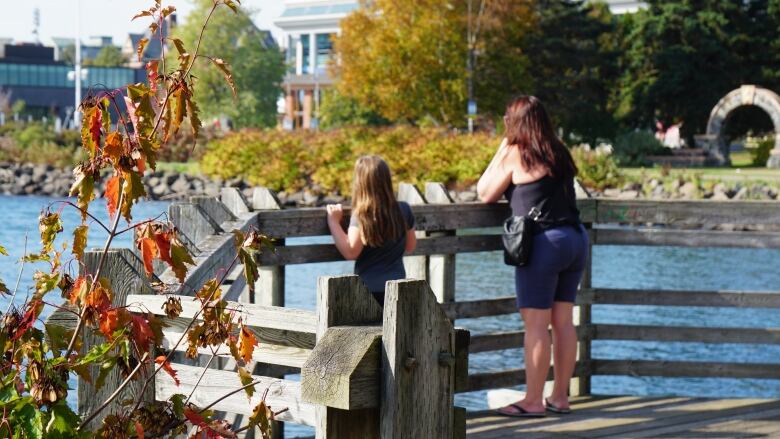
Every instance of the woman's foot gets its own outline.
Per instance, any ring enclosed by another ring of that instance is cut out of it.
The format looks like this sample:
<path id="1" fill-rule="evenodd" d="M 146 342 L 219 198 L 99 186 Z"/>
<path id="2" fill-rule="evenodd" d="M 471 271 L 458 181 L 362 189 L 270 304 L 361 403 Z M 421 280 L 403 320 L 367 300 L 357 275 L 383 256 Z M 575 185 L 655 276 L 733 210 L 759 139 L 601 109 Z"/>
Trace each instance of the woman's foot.
<path id="1" fill-rule="evenodd" d="M 560 414 L 570 414 L 571 410 L 569 404 L 568 399 L 558 399 L 551 397 L 549 397 L 544 400 L 545 404 L 545 409 L 553 413 Z"/>
<path id="2" fill-rule="evenodd" d="M 496 410 L 497 413 L 506 416 L 529 418 L 540 418 L 546 416 L 545 406 L 541 404 L 529 404 L 524 399 Z"/>

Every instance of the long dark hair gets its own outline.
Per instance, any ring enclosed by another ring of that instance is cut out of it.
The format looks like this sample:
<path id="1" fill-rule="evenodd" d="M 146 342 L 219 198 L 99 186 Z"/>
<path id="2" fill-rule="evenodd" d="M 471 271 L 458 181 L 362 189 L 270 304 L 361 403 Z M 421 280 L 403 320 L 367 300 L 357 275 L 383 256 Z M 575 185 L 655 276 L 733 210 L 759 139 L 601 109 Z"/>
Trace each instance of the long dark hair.
<path id="1" fill-rule="evenodd" d="M 518 147 L 523 167 L 529 171 L 540 168 L 546 170 L 547 174 L 556 178 L 570 179 L 576 175 L 578 170 L 568 149 L 562 141 L 556 136 L 550 119 L 540 100 L 533 96 L 521 96 L 512 100 L 507 106 L 504 118 L 506 129 L 506 137 L 509 145 Z"/>

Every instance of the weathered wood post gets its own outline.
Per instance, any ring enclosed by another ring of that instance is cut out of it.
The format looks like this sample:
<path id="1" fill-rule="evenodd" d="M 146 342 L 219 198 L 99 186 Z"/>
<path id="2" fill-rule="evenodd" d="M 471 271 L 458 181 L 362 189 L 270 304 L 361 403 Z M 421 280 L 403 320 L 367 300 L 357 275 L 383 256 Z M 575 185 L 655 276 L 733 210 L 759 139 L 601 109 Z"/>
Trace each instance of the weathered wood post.
<path id="1" fill-rule="evenodd" d="M 386 290 L 382 336 L 382 387 L 380 432 L 382 439 L 403 439 L 410 438 L 453 439 L 455 417 L 453 406 L 455 387 L 456 340 L 454 328 L 425 282 L 417 280 L 389 281 Z"/>
<path id="2" fill-rule="evenodd" d="M 254 303 L 262 305 L 279 306 L 285 306 L 285 267 L 283 266 L 262 266 L 258 267 L 258 279 L 255 286 L 256 295 Z M 275 193 L 269 189 L 263 187 L 259 187 L 254 189 L 252 205 L 255 210 L 280 210 L 282 207 Z M 274 242 L 278 246 L 285 246 L 285 239 L 279 239 Z"/>
<path id="3" fill-rule="evenodd" d="M 592 326 L 591 303 L 582 303 L 574 307 L 573 324 L 578 327 L 577 363 L 583 366 L 577 368 L 581 371 L 580 376 L 572 378 L 569 391 L 571 396 L 583 396 L 591 394 L 591 343 L 592 335 L 590 330 Z M 592 267 L 592 228 L 596 213 L 596 200 L 586 198 L 588 194 L 578 199 L 583 206 L 581 212 L 585 227 L 589 235 L 588 256 L 584 273 L 580 285 L 580 291 L 586 291 L 591 289 Z M 584 332 L 581 328 L 585 328 Z"/>
<path id="4" fill-rule="evenodd" d="M 429 256 L 428 267 L 428 282 L 437 299 L 441 303 L 455 301 L 455 276 L 456 256 L 453 254 L 438 254 Z M 443 183 L 427 182 L 425 185 L 425 198 L 429 204 L 452 204 L 454 203 Z M 456 230 L 446 230 L 438 232 L 431 232 L 427 235 L 431 237 L 446 236 L 456 236 Z"/>
<path id="5" fill-rule="evenodd" d="M 143 262 L 128 249 L 108 249 L 100 276 L 108 280 L 113 294 L 112 306 L 125 306 L 128 294 L 155 294 L 144 273 Z M 94 385 L 82 379 L 78 379 L 78 394 L 77 407 L 80 415 L 87 416 L 94 412 L 120 385 L 124 381 L 119 368 L 114 368 L 107 376 L 103 386 L 97 390 Z M 140 392 L 146 377 L 150 377 L 155 363 L 151 363 L 139 371 L 140 379 L 129 384 L 124 392 L 110 404 L 92 421 L 88 424 L 87 429 L 95 429 L 100 426 L 104 417 L 112 413 L 124 413 L 129 409 L 120 405 L 123 400 L 135 400 L 154 401 L 155 396 L 154 383 L 153 381 L 142 396 Z M 84 254 L 84 264 L 81 268 L 80 275 L 95 274 L 102 256 L 102 251 L 89 251 Z M 103 337 L 94 333 L 88 327 L 83 330 L 82 353 L 86 353 L 91 347 L 106 341 Z M 100 365 L 91 365 L 88 370 L 94 380 L 99 376 Z"/>
<path id="6" fill-rule="evenodd" d="M 382 309 L 370 294 L 356 275 L 335 277 L 322 277 L 318 278 L 317 297 L 317 313 L 318 319 L 317 340 L 318 346 L 330 328 L 348 325 L 378 325 L 382 318 Z M 378 439 L 379 412 L 377 408 L 346 410 L 318 405 L 317 410 L 316 439 Z M 304 367 L 302 380 L 303 384 L 302 392 L 305 400 L 307 395 L 323 395 L 322 386 L 329 387 L 331 383 L 314 380 L 314 384 L 308 380 L 308 369 L 324 377 L 329 377 L 329 368 L 338 368 L 338 360 L 331 360 L 332 365 L 326 362 L 312 364 L 308 362 Z M 363 388 L 363 398 L 375 398 L 372 405 L 377 406 L 379 383 L 367 379 L 367 387 Z M 379 360 L 377 350 L 374 368 L 379 366 Z M 338 352 L 330 351 L 331 357 L 338 356 Z M 342 403 L 350 407 L 350 400 Z M 376 377 L 376 369 L 371 376 Z M 371 388 L 376 389 L 372 394 Z"/>
<path id="7" fill-rule="evenodd" d="M 413 279 L 427 280 L 428 276 L 428 258 L 423 255 L 419 256 L 407 256 L 403 258 L 403 261 L 406 273 L 406 278 Z M 398 200 L 406 202 L 411 206 L 427 204 L 425 199 L 418 189 L 413 184 L 405 183 L 399 183 Z M 426 237 L 426 231 L 417 231 L 416 235 L 418 239 Z"/>

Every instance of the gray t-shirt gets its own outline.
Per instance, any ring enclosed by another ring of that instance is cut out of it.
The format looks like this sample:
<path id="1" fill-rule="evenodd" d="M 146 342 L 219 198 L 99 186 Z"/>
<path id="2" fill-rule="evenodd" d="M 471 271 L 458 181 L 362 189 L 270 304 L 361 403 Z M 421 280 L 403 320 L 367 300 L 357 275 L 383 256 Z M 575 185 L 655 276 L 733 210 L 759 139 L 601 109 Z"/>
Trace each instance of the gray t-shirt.
<path id="1" fill-rule="evenodd" d="M 365 284 L 370 292 L 384 292 L 385 284 L 388 280 L 404 279 L 406 275 L 402 261 L 406 242 L 406 233 L 394 240 L 388 240 L 380 247 L 373 247 L 365 246 L 356 260 L 354 271 Z M 414 227 L 414 218 L 409 205 L 404 202 L 398 202 L 403 217 L 405 221 L 407 230 Z M 349 227 L 358 227 L 359 223 L 357 217 L 352 215 Z"/>

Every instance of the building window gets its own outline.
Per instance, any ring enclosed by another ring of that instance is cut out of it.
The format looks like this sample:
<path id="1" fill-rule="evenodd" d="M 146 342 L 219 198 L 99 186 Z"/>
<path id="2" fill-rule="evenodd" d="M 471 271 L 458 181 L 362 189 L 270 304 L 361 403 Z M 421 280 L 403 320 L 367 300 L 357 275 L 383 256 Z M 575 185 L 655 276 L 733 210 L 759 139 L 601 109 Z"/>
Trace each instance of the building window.
<path id="1" fill-rule="evenodd" d="M 296 54 L 298 41 L 298 38 L 289 35 L 288 40 L 288 44 L 286 52 L 286 63 L 288 67 L 288 73 L 295 73 L 296 67 Z"/>
<path id="2" fill-rule="evenodd" d="M 333 48 L 332 38 L 334 34 L 316 34 L 316 58 L 316 72 L 319 74 L 325 73 Z"/>
<path id="3" fill-rule="evenodd" d="M 302 46 L 302 73 L 307 74 L 312 73 L 311 63 L 310 56 L 310 39 L 309 34 L 301 34 L 300 39 Z"/>

